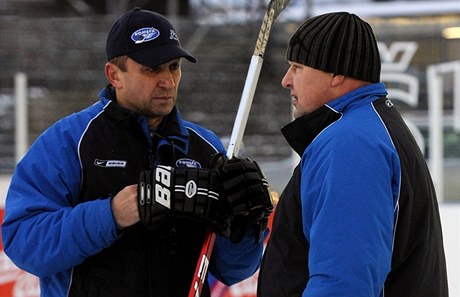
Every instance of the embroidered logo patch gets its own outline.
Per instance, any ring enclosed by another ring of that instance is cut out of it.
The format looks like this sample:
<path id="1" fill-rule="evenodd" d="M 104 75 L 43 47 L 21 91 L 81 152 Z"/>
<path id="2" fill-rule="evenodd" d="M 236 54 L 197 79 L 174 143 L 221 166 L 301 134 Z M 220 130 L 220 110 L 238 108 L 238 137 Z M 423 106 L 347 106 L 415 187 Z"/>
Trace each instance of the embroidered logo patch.
<path id="1" fill-rule="evenodd" d="M 133 34 L 132 32 L 131 39 L 135 42 L 133 43 L 138 44 L 154 40 L 160 36 L 160 32 L 158 29 L 151 27 L 147 27 L 136 30 Z"/>
<path id="2" fill-rule="evenodd" d="M 94 161 L 94 165 L 101 167 L 108 168 L 112 168 L 116 167 L 121 168 L 125 168 L 127 165 L 127 161 L 119 160 L 105 160 L 95 159 Z"/>
<path id="3" fill-rule="evenodd" d="M 180 167 L 197 168 L 201 168 L 201 164 L 198 162 L 194 160 L 186 158 L 183 158 L 176 161 L 176 167 Z"/>
<path id="4" fill-rule="evenodd" d="M 196 181 L 191 180 L 189 181 L 188 181 L 185 187 L 185 193 L 188 198 L 192 198 L 197 192 L 197 186 L 195 182 Z"/>
<path id="5" fill-rule="evenodd" d="M 178 37 L 175 31 L 171 29 L 170 31 L 170 35 L 169 39 L 179 41 Z"/>

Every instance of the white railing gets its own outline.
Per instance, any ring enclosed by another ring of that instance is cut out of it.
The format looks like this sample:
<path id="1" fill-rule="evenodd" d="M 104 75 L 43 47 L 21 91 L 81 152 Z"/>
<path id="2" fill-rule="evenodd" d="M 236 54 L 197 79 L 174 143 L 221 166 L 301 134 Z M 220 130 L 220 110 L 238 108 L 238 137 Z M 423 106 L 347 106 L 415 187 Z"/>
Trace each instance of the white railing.
<path id="1" fill-rule="evenodd" d="M 460 61 L 453 61 L 434 65 L 430 65 L 427 69 L 428 102 L 429 124 L 430 171 L 435 185 L 436 191 L 440 201 L 444 200 L 444 163 L 443 116 L 443 104 L 444 100 L 443 91 L 443 75 L 447 73 L 453 73 L 454 77 L 453 84 L 453 95 L 454 121 L 453 126 L 456 131 L 460 132 Z"/>
<path id="2" fill-rule="evenodd" d="M 27 77 L 25 73 L 17 73 L 15 76 L 15 142 L 15 158 L 16 162 L 20 160 L 24 155 L 28 148 L 28 110 L 27 106 L 28 98 L 27 100 L 28 94 Z"/>

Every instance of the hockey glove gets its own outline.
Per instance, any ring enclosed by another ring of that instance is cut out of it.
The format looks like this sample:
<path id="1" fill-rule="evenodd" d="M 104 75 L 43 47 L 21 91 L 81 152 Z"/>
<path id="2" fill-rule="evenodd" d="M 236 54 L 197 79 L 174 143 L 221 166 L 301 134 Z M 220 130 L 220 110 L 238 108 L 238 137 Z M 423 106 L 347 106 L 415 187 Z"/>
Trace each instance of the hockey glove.
<path id="1" fill-rule="evenodd" d="M 254 226 L 256 231 L 256 242 L 260 241 L 262 234 L 267 227 L 269 217 L 273 210 L 272 198 L 268 183 L 258 164 L 248 158 L 234 158 L 226 160 L 222 153 L 214 156 L 210 163 L 210 168 L 216 168 L 223 188 L 223 194 L 226 206 L 229 213 L 229 229 L 224 235 L 228 236 L 232 241 L 237 242 L 241 241 L 246 231 L 248 226 Z"/>
<path id="2" fill-rule="evenodd" d="M 150 229 L 161 228 L 162 224 L 168 221 L 169 217 L 174 213 L 174 215 L 197 219 L 203 219 L 215 224 L 219 215 L 220 203 L 219 199 L 220 183 L 217 179 L 216 172 L 204 169 L 190 168 L 175 168 L 159 165 L 151 171 L 141 171 L 138 186 L 138 207 L 141 222 Z"/>

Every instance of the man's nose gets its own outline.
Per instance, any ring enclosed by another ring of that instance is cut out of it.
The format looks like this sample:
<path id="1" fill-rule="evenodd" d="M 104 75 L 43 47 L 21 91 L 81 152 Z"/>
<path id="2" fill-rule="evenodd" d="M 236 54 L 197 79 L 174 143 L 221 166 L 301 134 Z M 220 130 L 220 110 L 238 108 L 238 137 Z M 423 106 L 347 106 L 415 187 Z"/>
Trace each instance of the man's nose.
<path id="1" fill-rule="evenodd" d="M 159 84 L 161 87 L 172 88 L 176 85 L 172 74 L 169 70 L 165 70 L 161 72 L 161 78 L 160 76 Z"/>
<path id="2" fill-rule="evenodd" d="M 287 71 L 283 78 L 281 82 L 281 85 L 285 88 L 290 88 L 292 84 L 291 81 L 291 76 L 289 75 L 289 71 Z"/>

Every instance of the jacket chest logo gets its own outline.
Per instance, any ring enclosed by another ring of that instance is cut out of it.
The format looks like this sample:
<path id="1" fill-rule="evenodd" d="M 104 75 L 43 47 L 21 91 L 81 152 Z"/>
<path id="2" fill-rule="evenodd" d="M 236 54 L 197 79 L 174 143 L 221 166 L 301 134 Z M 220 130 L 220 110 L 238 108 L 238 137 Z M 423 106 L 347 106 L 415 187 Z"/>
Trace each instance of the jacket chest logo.
<path id="1" fill-rule="evenodd" d="M 125 168 L 127 165 L 127 161 L 121 160 L 107 160 L 95 159 L 94 161 L 94 165 L 105 168 Z"/>
<path id="2" fill-rule="evenodd" d="M 176 167 L 181 167 L 196 168 L 200 168 L 202 167 L 200 163 L 197 161 L 192 159 L 186 158 L 182 158 L 176 161 Z"/>

